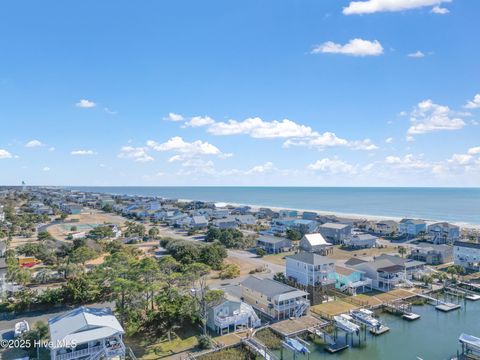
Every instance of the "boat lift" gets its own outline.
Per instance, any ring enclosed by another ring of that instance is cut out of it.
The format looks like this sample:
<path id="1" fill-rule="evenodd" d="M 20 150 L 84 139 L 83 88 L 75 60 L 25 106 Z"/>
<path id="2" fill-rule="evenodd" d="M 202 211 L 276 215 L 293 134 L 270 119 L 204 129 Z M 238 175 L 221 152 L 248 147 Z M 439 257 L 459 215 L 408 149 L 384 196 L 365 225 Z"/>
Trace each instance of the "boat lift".
<path id="1" fill-rule="evenodd" d="M 283 348 L 292 351 L 293 355 L 293 359 L 296 360 L 298 354 L 307 355 L 309 360 L 310 351 L 307 346 L 309 346 L 309 343 L 305 341 L 298 337 L 293 338 L 289 337 L 286 337 L 284 341 L 282 341 L 282 348 L 281 359 L 283 359 Z"/>

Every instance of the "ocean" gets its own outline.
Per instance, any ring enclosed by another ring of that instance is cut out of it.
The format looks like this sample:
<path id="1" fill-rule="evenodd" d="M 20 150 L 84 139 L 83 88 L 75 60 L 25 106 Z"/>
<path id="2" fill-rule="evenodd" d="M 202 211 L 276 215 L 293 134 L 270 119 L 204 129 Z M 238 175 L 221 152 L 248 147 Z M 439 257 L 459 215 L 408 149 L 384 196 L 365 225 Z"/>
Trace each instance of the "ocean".
<path id="1" fill-rule="evenodd" d="M 469 224 L 480 225 L 480 188 L 425 188 L 351 187 L 160 187 L 78 187 L 68 187 L 76 190 L 117 194 L 137 195 L 220 202 L 235 203 L 241 204 L 322 211 L 340 214 L 403 218 L 411 217 L 435 221 L 447 221 L 462 224 Z"/>

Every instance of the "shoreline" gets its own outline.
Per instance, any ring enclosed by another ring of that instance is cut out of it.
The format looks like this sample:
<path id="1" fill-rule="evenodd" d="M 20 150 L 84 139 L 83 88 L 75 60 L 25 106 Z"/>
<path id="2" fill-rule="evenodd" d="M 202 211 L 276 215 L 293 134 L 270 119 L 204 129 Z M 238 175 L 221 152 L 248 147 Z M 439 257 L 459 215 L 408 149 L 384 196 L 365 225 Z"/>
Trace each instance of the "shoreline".
<path id="1" fill-rule="evenodd" d="M 338 218 L 342 218 L 356 220 L 365 220 L 369 221 L 384 220 L 391 220 L 399 222 L 403 217 L 364 214 L 348 213 L 321 210 L 305 209 L 286 207 L 271 206 L 265 205 L 228 202 L 222 201 L 212 202 L 217 206 L 223 207 L 228 205 L 237 207 L 242 206 L 250 206 L 253 211 L 257 211 L 261 208 L 268 208 L 274 211 L 287 210 L 292 210 L 300 212 L 314 212 L 321 216 L 333 216 Z M 463 222 L 448 222 L 451 224 L 458 226 L 462 229 L 476 230 L 480 230 L 480 224 L 474 224 Z M 419 219 L 425 221 L 427 225 L 439 222 L 444 222 L 445 220 L 422 219 L 419 217 L 408 217 L 414 219 Z M 180 199 L 179 197 L 178 201 L 182 202 L 200 201 L 209 202 L 213 201 L 209 201 L 194 199 Z"/>

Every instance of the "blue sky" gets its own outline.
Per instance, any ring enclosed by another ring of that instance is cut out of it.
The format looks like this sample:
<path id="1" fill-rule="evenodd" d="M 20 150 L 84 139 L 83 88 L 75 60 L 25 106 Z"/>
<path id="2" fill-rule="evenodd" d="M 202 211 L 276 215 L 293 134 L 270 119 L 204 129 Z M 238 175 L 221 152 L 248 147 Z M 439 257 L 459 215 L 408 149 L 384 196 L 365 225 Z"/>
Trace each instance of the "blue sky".
<path id="1" fill-rule="evenodd" d="M 18 184 L 23 180 L 30 184 L 73 185 L 275 185 L 410 186 L 478 186 L 480 178 L 480 81 L 479 2 L 454 0 L 346 0 L 140 1 L 31 1 L 4 1 L 0 18 L 0 184 Z"/>

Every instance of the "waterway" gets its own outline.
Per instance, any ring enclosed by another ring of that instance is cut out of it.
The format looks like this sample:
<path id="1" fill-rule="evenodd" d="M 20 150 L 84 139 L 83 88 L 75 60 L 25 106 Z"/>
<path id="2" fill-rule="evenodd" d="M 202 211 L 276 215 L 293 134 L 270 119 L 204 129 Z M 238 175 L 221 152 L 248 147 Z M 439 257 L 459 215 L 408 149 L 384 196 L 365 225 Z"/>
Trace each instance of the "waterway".
<path id="1" fill-rule="evenodd" d="M 362 337 L 361 347 L 358 343 L 358 338 L 355 334 L 354 346 L 335 354 L 327 353 L 321 345 L 310 344 L 311 355 L 297 355 L 296 360 L 306 359 L 315 360 L 325 359 L 338 360 L 415 360 L 419 358 L 425 360 L 446 360 L 456 355 L 456 351 L 461 349 L 458 340 L 459 335 L 463 332 L 480 337 L 480 301 L 475 302 L 459 300 L 463 308 L 446 313 L 437 310 L 431 305 L 412 306 L 412 312 L 419 314 L 421 318 L 412 322 L 405 320 L 398 316 L 382 313 L 379 318 L 390 328 L 390 332 L 377 336 L 368 334 L 366 343 Z M 291 352 L 284 350 L 283 360 L 293 360 Z M 340 331 L 338 336 L 345 336 Z"/>

